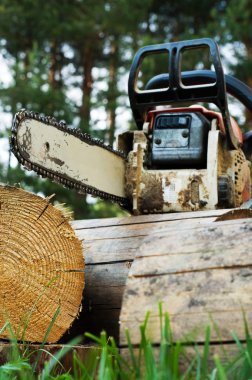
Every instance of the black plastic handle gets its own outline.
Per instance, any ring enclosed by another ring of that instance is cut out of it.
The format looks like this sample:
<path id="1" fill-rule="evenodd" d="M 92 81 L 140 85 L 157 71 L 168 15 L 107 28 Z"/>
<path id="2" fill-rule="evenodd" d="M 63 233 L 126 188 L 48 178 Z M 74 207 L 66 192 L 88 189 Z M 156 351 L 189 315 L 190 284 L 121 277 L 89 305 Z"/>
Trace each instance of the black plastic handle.
<path id="1" fill-rule="evenodd" d="M 157 45 L 152 45 L 141 48 L 135 55 L 130 71 L 128 85 L 129 97 L 132 110 L 138 128 L 141 129 L 143 124 L 146 112 L 151 108 L 161 105 L 165 105 L 175 103 L 183 103 L 187 102 L 194 103 L 200 102 L 215 103 L 221 112 L 226 131 L 228 143 L 232 147 L 237 148 L 239 144 L 237 139 L 233 133 L 231 126 L 227 102 L 225 80 L 219 52 L 218 46 L 214 40 L 206 38 L 188 41 L 184 41 Z M 181 56 L 183 51 L 198 48 L 204 48 L 209 47 L 210 54 L 214 69 L 213 74 L 215 80 L 208 83 L 201 84 L 185 85 L 182 80 L 181 69 Z M 142 61 L 148 54 L 158 54 L 162 52 L 167 52 L 167 61 L 169 65 L 168 69 L 169 75 L 165 74 L 168 86 L 166 88 L 152 89 L 148 88 L 142 91 L 137 88 L 137 80 Z"/>
<path id="2" fill-rule="evenodd" d="M 230 75 L 225 74 L 225 80 L 227 93 L 233 96 L 238 100 L 252 113 L 252 92 L 251 88 L 244 83 L 238 79 Z M 186 85 L 195 85 L 205 83 L 213 83 L 216 79 L 215 72 L 208 70 L 196 70 L 192 71 L 186 71 L 181 73 L 181 77 L 183 81 Z M 168 86 L 169 82 L 169 74 L 160 74 L 150 79 L 146 85 L 146 90 L 162 88 Z"/>

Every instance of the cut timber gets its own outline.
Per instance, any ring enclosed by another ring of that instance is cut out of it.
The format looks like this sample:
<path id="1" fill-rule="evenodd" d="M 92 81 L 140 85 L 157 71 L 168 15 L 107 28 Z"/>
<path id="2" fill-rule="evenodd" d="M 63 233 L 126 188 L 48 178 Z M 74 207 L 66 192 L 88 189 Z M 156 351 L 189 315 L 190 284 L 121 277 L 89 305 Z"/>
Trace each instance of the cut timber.
<path id="1" fill-rule="evenodd" d="M 66 334 L 63 341 L 68 342 L 71 337 L 81 334 L 85 331 L 87 331 L 99 334 L 102 329 L 106 330 L 108 334 L 114 336 L 119 342 L 119 316 L 122 304 L 122 299 L 129 271 L 135 257 L 139 252 L 144 241 L 154 233 L 159 233 L 165 235 L 172 241 L 173 231 L 190 229 L 195 228 L 205 223 L 211 223 L 216 220 L 216 217 L 224 214 L 227 210 L 214 210 L 208 211 L 146 215 L 131 217 L 99 219 L 100 220 L 83 220 L 73 221 L 72 224 L 79 239 L 83 240 L 85 249 L 85 295 L 83 301 L 83 307 L 78 319 L 74 323 L 70 330 L 70 334 Z"/>
<path id="2" fill-rule="evenodd" d="M 143 323 L 147 312 L 151 311 L 147 330 L 147 334 L 154 344 L 160 344 L 160 322 L 158 308 L 158 303 L 162 301 L 164 310 L 169 312 L 174 341 L 188 341 L 188 335 L 203 345 L 205 337 L 205 327 L 214 323 L 218 326 L 218 330 L 212 329 L 212 343 L 218 342 L 221 334 L 223 344 L 230 343 L 233 339 L 230 332 L 234 330 L 241 342 L 245 340 L 244 321 L 243 311 L 245 311 L 248 324 L 252 324 L 252 258 L 251 254 L 252 236 L 252 210 L 242 214 L 233 210 L 233 218 L 222 216 L 217 222 L 210 218 L 206 218 L 196 225 L 195 219 L 179 224 L 173 229 L 169 223 L 164 229 L 159 225 L 149 230 L 149 234 L 143 239 L 130 269 L 123 298 L 120 319 L 120 344 L 126 347 L 125 329 L 128 328 L 131 334 L 132 344 L 139 345 L 140 341 L 139 325 Z"/>
<path id="3" fill-rule="evenodd" d="M 0 186 L 0 329 L 7 320 L 11 325 L 15 335 L 19 340 L 23 339 L 39 343 L 43 340 L 53 318 L 58 313 L 49 335 L 46 340 L 50 342 L 56 342 L 64 334 L 78 314 L 81 303 L 84 285 L 84 261 L 81 243 L 75 235 L 74 231 L 66 218 L 61 211 L 49 204 L 48 200 L 16 188 L 7 186 Z M 10 332 L 8 328 L 1 332 L 0 338 L 10 338 Z"/>

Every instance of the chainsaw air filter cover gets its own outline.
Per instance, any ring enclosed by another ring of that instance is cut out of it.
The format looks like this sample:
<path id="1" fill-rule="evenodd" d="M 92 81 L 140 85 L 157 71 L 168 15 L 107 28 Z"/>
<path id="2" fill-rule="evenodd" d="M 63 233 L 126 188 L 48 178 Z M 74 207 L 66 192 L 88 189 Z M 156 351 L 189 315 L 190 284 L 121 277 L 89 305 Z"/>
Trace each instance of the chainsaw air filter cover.
<path id="1" fill-rule="evenodd" d="M 207 149 L 208 133 L 210 129 L 210 122 L 204 115 L 199 112 L 176 113 L 163 113 L 156 115 L 153 126 L 153 134 L 151 158 L 151 164 L 152 168 L 174 169 L 179 168 L 206 168 L 206 153 Z"/>

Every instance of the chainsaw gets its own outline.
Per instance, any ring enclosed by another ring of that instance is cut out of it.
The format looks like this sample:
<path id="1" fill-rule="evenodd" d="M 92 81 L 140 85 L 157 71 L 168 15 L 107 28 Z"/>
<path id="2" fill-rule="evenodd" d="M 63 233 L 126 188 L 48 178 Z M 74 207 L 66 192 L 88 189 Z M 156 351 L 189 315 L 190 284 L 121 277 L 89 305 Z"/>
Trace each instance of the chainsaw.
<path id="1" fill-rule="evenodd" d="M 206 38 L 194 40 L 146 46 L 140 49 L 134 57 L 130 71 L 128 85 L 130 103 L 137 128 L 133 131 L 124 132 L 118 136 L 116 149 L 76 129 L 67 127 L 65 122 L 33 112 L 22 110 L 16 114 L 12 125 L 11 150 L 24 167 L 80 193 L 111 200 L 136 215 L 141 214 L 202 210 L 238 207 L 251 199 L 251 177 L 252 137 L 250 132 L 243 135 L 237 123 L 229 114 L 227 99 L 227 92 L 235 97 L 250 110 L 252 110 L 252 91 L 244 83 L 229 75 L 224 75 L 217 44 L 211 39 Z M 147 56 L 161 53 L 167 54 L 167 73 L 162 73 L 151 78 L 143 89 L 138 89 L 138 81 L 142 63 Z M 198 70 L 181 72 L 181 57 L 185 50 L 209 48 L 213 70 Z M 218 112 L 202 107 L 199 103 L 214 103 L 218 108 Z"/>

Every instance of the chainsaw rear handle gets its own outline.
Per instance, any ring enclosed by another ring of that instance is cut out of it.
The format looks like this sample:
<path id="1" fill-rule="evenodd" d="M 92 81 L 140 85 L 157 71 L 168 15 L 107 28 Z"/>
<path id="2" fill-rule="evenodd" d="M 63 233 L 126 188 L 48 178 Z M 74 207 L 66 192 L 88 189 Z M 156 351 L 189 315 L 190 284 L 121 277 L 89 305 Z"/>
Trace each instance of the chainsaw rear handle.
<path id="1" fill-rule="evenodd" d="M 252 113 L 252 92 L 251 88 L 244 83 L 238 79 L 230 75 L 225 74 L 226 89 L 229 94 L 233 96 L 238 100 Z M 192 71 L 186 71 L 181 73 L 181 77 L 184 83 L 189 86 L 194 85 L 199 85 L 203 83 L 211 83 L 215 81 L 216 77 L 214 72 L 210 70 L 196 70 Z M 147 90 L 156 89 L 160 88 L 167 87 L 169 82 L 169 74 L 160 74 L 150 79 L 146 85 L 145 89 Z"/>
<path id="2" fill-rule="evenodd" d="M 146 46 L 140 49 L 136 54 L 133 60 L 129 75 L 128 88 L 130 103 L 135 120 L 138 128 L 142 128 L 146 113 L 153 107 L 175 103 L 183 103 L 188 102 L 193 103 L 204 102 L 216 104 L 221 111 L 225 128 L 226 129 L 227 141 L 231 148 L 239 148 L 239 143 L 233 132 L 231 125 L 227 102 L 225 80 L 219 52 L 218 46 L 214 40 L 207 38 L 193 40 Z M 181 58 L 183 51 L 198 48 L 204 48 L 209 47 L 212 62 L 214 69 L 214 76 L 215 80 L 208 83 L 200 84 L 186 85 L 182 82 L 181 71 Z M 167 77 L 168 84 L 167 88 L 151 89 L 138 90 L 137 86 L 137 80 L 142 61 L 147 56 L 151 54 L 159 54 L 161 53 L 167 53 L 168 71 Z"/>

